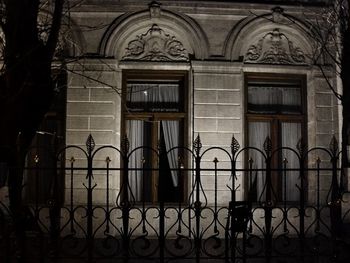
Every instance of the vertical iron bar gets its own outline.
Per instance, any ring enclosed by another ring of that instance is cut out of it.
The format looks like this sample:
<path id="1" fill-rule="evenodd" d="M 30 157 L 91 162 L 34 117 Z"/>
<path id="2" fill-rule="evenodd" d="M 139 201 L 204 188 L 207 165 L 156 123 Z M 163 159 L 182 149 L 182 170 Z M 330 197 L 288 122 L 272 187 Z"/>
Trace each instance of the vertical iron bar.
<path id="1" fill-rule="evenodd" d="M 145 172 L 143 172 L 142 175 L 142 210 L 142 224 L 143 233 L 146 233 L 146 210 L 145 206 L 146 198 L 146 193 L 145 189 L 146 185 L 145 185 L 146 183 Z M 144 158 L 142 158 L 141 162 L 143 170 L 144 171 L 146 167 L 145 166 L 146 162 Z M 147 175 L 148 177 L 148 174 Z"/>
<path id="2" fill-rule="evenodd" d="M 320 197 L 320 165 L 321 161 L 319 157 L 317 157 L 316 162 L 316 224 L 315 233 L 319 235 L 321 222 L 321 216 Z M 321 245 L 317 242 L 315 242 L 316 262 L 319 262 L 320 246 Z"/>
<path id="3" fill-rule="evenodd" d="M 193 146 L 195 154 L 195 185 L 194 183 L 195 189 L 195 196 L 194 209 L 196 225 L 195 226 L 194 241 L 194 245 L 196 261 L 198 263 L 200 262 L 201 248 L 201 235 L 200 230 L 201 216 L 202 206 L 200 200 L 201 180 L 200 176 L 201 168 L 201 160 L 200 151 L 202 147 L 202 143 L 201 142 L 199 134 L 193 143 Z"/>
<path id="4" fill-rule="evenodd" d="M 271 154 L 269 154 L 266 159 L 266 205 L 264 206 L 265 214 L 265 229 L 266 227 L 265 240 L 266 244 L 265 249 L 265 258 L 266 262 L 270 262 L 271 261 L 272 249 L 272 208 L 273 204 L 272 199 L 272 191 L 271 170 L 271 163 L 272 159 L 270 155 Z"/>
<path id="5" fill-rule="evenodd" d="M 107 164 L 106 171 L 106 228 L 105 232 L 108 233 L 109 233 L 110 228 L 109 223 L 110 225 L 110 215 L 109 192 L 109 173 L 110 161 L 111 161 L 109 157 L 107 157 L 106 160 L 106 166 Z"/>
<path id="6" fill-rule="evenodd" d="M 122 200 L 121 204 L 122 210 L 122 215 L 123 229 L 122 234 L 124 257 L 124 262 L 128 262 L 129 258 L 129 214 L 130 210 L 129 193 L 129 175 L 128 177 L 129 169 L 129 158 L 127 154 L 127 151 L 123 156 L 123 166 L 124 170 L 123 177 L 122 190 L 121 188 L 122 194 Z"/>
<path id="7" fill-rule="evenodd" d="M 300 171 L 300 205 L 299 216 L 300 216 L 299 220 L 299 224 L 300 230 L 299 228 L 300 234 L 299 238 L 300 244 L 300 249 L 301 257 L 302 261 L 304 261 L 305 251 L 305 200 L 305 171 L 304 160 L 304 156 L 301 152 L 300 159 L 300 163 L 299 167 Z"/>
<path id="8" fill-rule="evenodd" d="M 164 160 L 161 158 L 167 158 L 165 150 L 165 147 L 162 145 L 160 146 L 163 147 L 160 151 L 159 159 L 160 158 L 159 166 L 158 187 L 159 191 L 158 189 L 159 207 L 159 243 L 160 263 L 164 263 L 165 239 L 165 218 L 164 197 L 164 185 L 163 180 L 164 172 L 163 167 L 161 164 L 161 160 Z"/>
<path id="9" fill-rule="evenodd" d="M 167 154 L 165 143 L 161 139 L 158 146 L 159 147 L 158 166 L 159 175 L 158 178 L 158 189 L 159 211 L 159 244 L 160 262 L 162 263 L 164 262 L 165 254 L 165 220 L 165 209 L 164 205 L 165 199 L 165 192 L 164 185 L 165 187 L 164 180 L 165 173 L 166 171 L 164 165 L 167 161 Z"/>
<path id="10" fill-rule="evenodd" d="M 316 206 L 317 204 L 316 215 L 317 220 L 316 223 L 316 231 L 319 231 L 320 229 L 320 165 L 321 161 L 319 157 L 318 157 L 316 161 L 317 169 L 317 175 L 316 173 L 317 179 L 317 187 L 316 191 L 317 195 Z"/>
<path id="11" fill-rule="evenodd" d="M 182 226 L 181 228 L 182 220 L 182 211 L 181 213 L 182 207 L 182 198 L 183 194 L 180 190 L 179 192 L 178 201 L 179 199 L 178 206 L 178 228 L 177 232 L 180 233 L 182 232 Z M 178 176 L 179 182 L 182 182 L 182 171 L 184 168 L 184 166 L 182 162 L 182 158 L 180 156 L 178 159 Z"/>
<path id="12" fill-rule="evenodd" d="M 250 204 L 254 201 L 254 202 L 258 200 L 254 200 L 253 200 L 252 196 L 256 194 L 257 190 L 258 189 L 253 189 L 253 170 L 253 161 L 250 157 L 249 162 L 249 181 L 250 183 L 248 193 L 248 204 Z M 253 220 L 251 219 L 249 224 L 249 232 L 252 233 L 253 229 Z M 257 173 L 256 171 L 254 180 L 256 183 L 257 179 Z"/>
<path id="13" fill-rule="evenodd" d="M 232 181 L 231 188 L 231 199 L 229 207 L 231 216 L 231 221 L 230 230 L 231 228 L 230 240 L 231 262 L 235 262 L 236 260 L 236 255 L 237 237 L 235 229 L 234 210 L 236 200 L 235 189 L 236 168 L 236 165 L 235 156 L 233 156 L 231 163 L 232 172 L 231 177 Z"/>
<path id="14" fill-rule="evenodd" d="M 54 175 L 53 181 L 51 197 L 49 204 L 50 210 L 49 209 L 50 221 L 50 228 L 51 250 L 51 257 L 56 258 L 58 253 L 57 248 L 58 240 L 60 233 L 60 218 L 61 208 L 60 210 L 61 205 L 59 183 L 59 173 L 58 169 L 57 164 L 58 159 L 56 158 L 57 154 L 57 139 L 55 135 L 53 138 L 53 149 L 55 160 L 54 158 L 53 177 Z"/>
<path id="15" fill-rule="evenodd" d="M 333 255 L 334 259 L 337 259 L 338 252 L 337 251 L 337 238 L 341 233 L 342 224 L 341 213 L 341 200 L 340 191 L 337 174 L 337 168 L 338 158 L 336 152 L 333 152 L 332 161 L 331 159 L 332 165 L 332 173 L 331 194 L 330 211 L 332 239 L 333 251 Z"/>
<path id="16" fill-rule="evenodd" d="M 200 262 L 201 242 L 200 226 L 201 220 L 201 212 L 200 191 L 201 180 L 200 175 L 200 167 L 201 159 L 199 155 L 199 152 L 197 152 L 195 159 L 196 166 L 195 171 L 196 194 L 195 201 L 195 207 L 194 205 L 195 213 L 196 226 L 195 239 L 195 246 L 196 262 L 198 263 Z"/>
<path id="17" fill-rule="evenodd" d="M 92 171 L 92 153 L 91 149 L 89 149 L 88 154 L 88 166 L 87 177 L 88 181 L 87 194 L 87 231 L 88 251 L 88 262 L 92 262 L 93 260 L 93 245 L 94 247 L 93 240 L 93 201 L 92 194 L 93 190 L 92 183 L 92 176 L 93 178 Z"/>
<path id="18" fill-rule="evenodd" d="M 217 206 L 217 196 L 218 188 L 217 181 L 218 177 L 217 173 L 218 163 L 219 162 L 217 158 L 215 156 L 214 163 L 214 168 L 215 172 L 214 177 L 215 182 L 214 183 L 214 232 L 217 233 L 217 223 L 218 217 Z"/>
<path id="19" fill-rule="evenodd" d="M 38 219 L 39 201 L 39 192 L 40 194 L 39 188 L 40 190 L 39 183 L 39 156 L 37 155 L 36 154 L 34 158 L 35 166 L 35 209 L 34 214 L 36 222 Z"/>
<path id="20" fill-rule="evenodd" d="M 287 228 L 287 216 L 288 218 L 287 209 L 287 170 L 286 172 L 288 160 L 285 158 L 284 157 L 283 164 L 283 176 L 284 180 L 283 187 L 283 207 L 284 205 L 283 213 L 284 219 L 283 217 L 284 227 L 284 232 L 286 233 L 288 229 Z"/>
<path id="21" fill-rule="evenodd" d="M 74 173 L 74 164 L 75 160 L 74 157 L 71 157 L 70 162 L 71 163 L 70 168 L 70 229 L 71 233 L 75 233 L 74 224 L 74 193 L 73 189 L 74 185 L 73 177 Z"/>

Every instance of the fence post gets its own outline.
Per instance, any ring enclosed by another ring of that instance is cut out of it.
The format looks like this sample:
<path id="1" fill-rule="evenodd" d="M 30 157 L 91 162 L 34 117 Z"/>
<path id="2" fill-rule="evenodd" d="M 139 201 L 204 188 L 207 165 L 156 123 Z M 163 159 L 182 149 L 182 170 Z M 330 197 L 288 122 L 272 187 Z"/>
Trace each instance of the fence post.
<path id="1" fill-rule="evenodd" d="M 300 139 L 297 144 L 296 148 L 298 149 L 299 157 L 299 165 L 300 183 L 299 192 L 300 190 L 299 211 L 299 232 L 300 250 L 301 258 L 304 259 L 305 251 L 305 201 L 306 203 L 305 196 L 305 162 L 307 147 L 303 139 Z"/>
<path id="2" fill-rule="evenodd" d="M 195 246 L 195 250 L 196 262 L 198 263 L 200 262 L 201 246 L 201 236 L 200 229 L 201 217 L 202 205 L 200 200 L 201 178 L 200 172 L 201 170 L 201 160 L 200 151 L 202 147 L 200 136 L 198 135 L 193 144 L 193 146 L 195 153 L 195 199 L 194 208 L 196 224 L 194 239 Z"/>
<path id="3" fill-rule="evenodd" d="M 237 151 L 239 150 L 240 146 L 238 142 L 233 135 L 232 137 L 231 146 L 231 152 L 232 156 L 231 163 L 231 199 L 229 205 L 228 221 L 231 223 L 229 227 L 230 227 L 230 244 L 229 249 L 226 249 L 225 254 L 226 261 L 228 261 L 229 256 L 228 254 L 230 250 L 231 254 L 231 261 L 235 263 L 236 257 L 236 246 L 237 242 L 236 241 L 235 220 L 233 219 L 235 215 L 235 212 L 233 208 L 235 203 L 236 203 L 236 188 L 235 184 L 236 176 L 236 162 L 235 160 Z M 245 262 L 245 251 L 243 251 L 243 259 Z M 243 240 L 243 249 L 245 249 L 245 243 L 244 245 L 245 240 Z M 227 237 L 225 237 L 226 241 L 227 242 Z M 227 243 L 226 245 L 227 248 Z"/>
<path id="4" fill-rule="evenodd" d="M 272 184 L 271 172 L 272 150 L 272 144 L 271 140 L 268 136 L 264 143 L 263 147 L 266 154 L 266 201 L 264 206 L 265 216 L 264 214 L 265 220 L 265 225 L 266 231 L 264 235 L 266 244 L 265 249 L 265 258 L 266 262 L 270 262 L 271 258 L 272 250 L 272 212 L 273 208 L 272 191 L 273 191 Z"/>
<path id="5" fill-rule="evenodd" d="M 164 262 L 165 240 L 165 219 L 164 198 L 164 191 L 166 191 L 166 189 L 164 189 L 164 182 L 163 178 L 164 168 L 162 164 L 166 159 L 167 157 L 166 152 L 166 148 L 162 140 L 159 140 L 158 147 L 158 161 L 159 159 L 158 166 L 159 164 L 158 189 L 159 213 L 159 235 L 158 239 L 159 245 L 159 254 L 160 262 L 162 263 Z"/>
<path id="6" fill-rule="evenodd" d="M 121 147 L 123 162 L 123 172 L 122 177 L 121 194 L 121 198 L 122 220 L 123 225 L 122 230 L 122 238 L 124 257 L 124 262 L 128 262 L 129 258 L 129 219 L 130 207 L 131 205 L 129 199 L 129 174 L 128 176 L 129 170 L 129 155 L 128 157 L 129 149 L 129 141 L 126 135 L 125 135 L 121 142 Z"/>
<path id="7" fill-rule="evenodd" d="M 60 209 L 61 203 L 59 191 L 59 186 L 57 164 L 58 159 L 57 154 L 57 139 L 56 134 L 54 134 L 52 143 L 53 151 L 54 162 L 53 171 L 53 178 L 51 192 L 51 196 L 48 202 L 49 210 L 50 226 L 51 252 L 51 258 L 56 259 L 57 255 L 58 240 L 60 233 Z"/>
<path id="8" fill-rule="evenodd" d="M 337 251 L 336 239 L 340 236 L 342 231 L 341 200 L 341 196 L 337 173 L 338 155 L 338 142 L 334 136 L 333 136 L 330 143 L 330 150 L 332 154 L 331 160 L 332 166 L 332 171 L 331 194 L 331 201 L 329 202 L 330 208 L 331 230 L 332 234 L 333 246 L 333 255 L 335 259 L 337 256 Z"/>
<path id="9" fill-rule="evenodd" d="M 95 189 L 96 183 L 93 187 L 92 184 L 93 175 L 92 168 L 92 163 L 93 159 L 92 155 L 95 145 L 94 139 L 93 138 L 91 134 L 90 134 L 86 142 L 86 145 L 88 153 L 88 168 L 87 175 L 86 179 L 88 180 L 88 185 L 87 187 L 85 186 L 87 190 L 87 239 L 88 251 L 88 262 L 93 262 L 94 245 L 93 228 L 93 200 L 92 195 L 94 187 Z"/>

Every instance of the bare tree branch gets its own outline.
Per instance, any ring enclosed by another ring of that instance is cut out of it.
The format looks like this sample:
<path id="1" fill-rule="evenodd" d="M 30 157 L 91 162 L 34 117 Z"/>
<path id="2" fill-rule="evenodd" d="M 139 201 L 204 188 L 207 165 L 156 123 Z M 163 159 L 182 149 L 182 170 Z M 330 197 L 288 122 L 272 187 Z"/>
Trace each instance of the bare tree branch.
<path id="1" fill-rule="evenodd" d="M 96 78 L 92 77 L 89 76 L 83 73 L 81 73 L 77 71 L 69 69 L 66 69 L 67 71 L 79 76 L 81 76 L 87 79 L 87 80 L 101 84 L 112 89 L 120 96 L 121 96 L 121 90 L 117 87 L 100 80 Z"/>
<path id="2" fill-rule="evenodd" d="M 324 79 L 326 80 L 327 84 L 335 96 L 335 97 L 341 101 L 343 99 L 342 95 L 337 92 L 334 87 L 330 81 L 328 76 L 325 74 L 324 70 L 321 65 L 318 64 L 318 66 L 322 74 Z"/>
<path id="3" fill-rule="evenodd" d="M 61 25 L 63 9 L 63 7 L 65 0 L 55 0 L 54 10 L 52 19 L 52 23 L 50 32 L 46 45 L 48 51 L 49 57 L 53 58 L 56 48 L 59 36 L 60 29 Z"/>

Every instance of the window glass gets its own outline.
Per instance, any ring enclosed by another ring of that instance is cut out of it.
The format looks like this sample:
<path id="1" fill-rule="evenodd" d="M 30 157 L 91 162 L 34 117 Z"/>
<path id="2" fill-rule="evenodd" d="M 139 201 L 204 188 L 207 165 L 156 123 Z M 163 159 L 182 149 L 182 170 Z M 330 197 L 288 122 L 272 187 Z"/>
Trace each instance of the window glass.
<path id="1" fill-rule="evenodd" d="M 176 147 L 184 147 L 184 141 L 185 117 L 183 92 L 185 88 L 183 84 L 185 82 L 182 77 L 177 76 L 175 80 L 161 80 L 165 78 L 157 72 L 153 79 L 152 73 L 148 76 L 142 75 L 146 80 L 137 79 L 138 74 L 135 74 L 132 80 L 126 82 L 125 92 L 126 108 L 124 112 L 125 133 L 129 140 L 131 150 L 139 148 L 131 154 L 129 161 L 129 168 L 128 178 L 130 186 L 128 194 L 129 198 L 138 202 L 157 202 L 161 199 L 166 202 L 176 202 L 184 200 L 184 178 L 180 178 L 178 174 L 178 161 L 182 150 Z M 166 152 L 166 155 L 160 156 L 157 154 L 160 144 Z"/>
<path id="2" fill-rule="evenodd" d="M 296 83 L 290 83 L 292 84 L 277 82 L 268 82 L 264 83 L 254 81 L 256 82 L 248 82 L 248 112 L 255 113 L 270 113 L 275 114 L 279 113 L 286 114 L 301 113 L 301 95 L 300 84 Z"/>
<path id="3" fill-rule="evenodd" d="M 147 83 L 139 84 L 131 84 L 131 83 L 127 85 L 127 106 L 129 111 L 136 111 L 159 112 L 179 112 L 180 108 L 179 99 L 179 84 L 145 84 Z"/>
<path id="4" fill-rule="evenodd" d="M 286 147 L 296 150 L 296 146 L 302 135 L 303 120 L 302 107 L 302 82 L 299 78 L 282 80 L 281 77 L 275 78 L 267 78 L 262 75 L 261 79 L 255 76 L 251 79 L 247 77 L 247 96 L 248 146 L 258 149 L 264 152 L 264 142 L 268 136 L 271 141 L 271 145 L 274 150 L 279 148 Z M 300 180 L 298 171 L 286 171 L 285 174 L 282 170 L 284 164 L 283 160 L 287 160 L 287 168 L 299 169 L 299 161 L 296 155 L 291 150 L 283 149 L 273 154 L 270 165 L 274 169 L 271 173 L 271 191 L 269 195 L 274 201 L 298 201 L 300 194 L 297 186 Z M 262 154 L 256 150 L 249 150 L 249 159 L 252 160 L 252 168 L 257 169 L 254 174 L 249 183 L 250 191 L 249 196 L 258 201 L 265 201 L 267 197 L 266 176 L 266 161 Z"/>

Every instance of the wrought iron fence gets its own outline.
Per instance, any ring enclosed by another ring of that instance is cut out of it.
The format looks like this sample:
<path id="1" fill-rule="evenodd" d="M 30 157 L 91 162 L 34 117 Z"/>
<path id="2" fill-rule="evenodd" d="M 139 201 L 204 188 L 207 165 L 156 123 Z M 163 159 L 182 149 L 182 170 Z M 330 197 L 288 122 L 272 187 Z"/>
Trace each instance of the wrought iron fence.
<path id="1" fill-rule="evenodd" d="M 233 136 L 230 147 L 203 147 L 199 136 L 190 148 L 177 148 L 178 158 L 177 166 L 169 168 L 184 182 L 185 187 L 177 202 L 167 203 L 163 197 L 166 191 L 158 191 L 157 201 L 150 202 L 143 199 L 146 188 L 142 188 L 139 201 L 136 197 L 129 175 L 135 171 L 147 171 L 158 174 L 157 183 L 159 189 L 163 188 L 161 159 L 176 148 L 166 150 L 163 145 L 156 149 L 149 149 L 156 158 L 152 166 L 146 166 L 144 158 L 140 159 L 141 166 L 130 167 L 130 158 L 137 151 L 146 148 L 129 149 L 128 139 L 124 139 L 120 149 L 110 146 L 96 147 L 93 137 L 89 136 L 85 147 L 71 146 L 52 152 L 53 161 L 48 162 L 42 151 L 33 148 L 29 154 L 33 161 L 28 160 L 25 168 L 21 202 L 14 200 L 6 201 L 3 197 L 0 204 L 0 249 L 4 262 L 26 261 L 31 262 L 97 262 L 128 262 L 137 261 L 166 262 L 170 261 L 255 262 L 345 262 L 349 257 L 350 239 L 347 232 L 350 211 L 345 200 L 346 193 L 342 187 L 343 172 L 339 165 L 339 154 L 336 140 L 332 139 L 329 149 L 321 148 L 308 149 L 300 142 L 295 149 L 288 148 L 272 149 L 270 139 L 266 139 L 263 149 L 248 147 L 242 149 Z M 293 168 L 286 157 L 288 152 L 294 154 Z M 259 164 L 251 157 L 253 152 L 260 154 Z M 1 173 L 7 173 L 13 168 L 4 167 Z M 287 196 L 288 190 L 293 199 Z"/>

